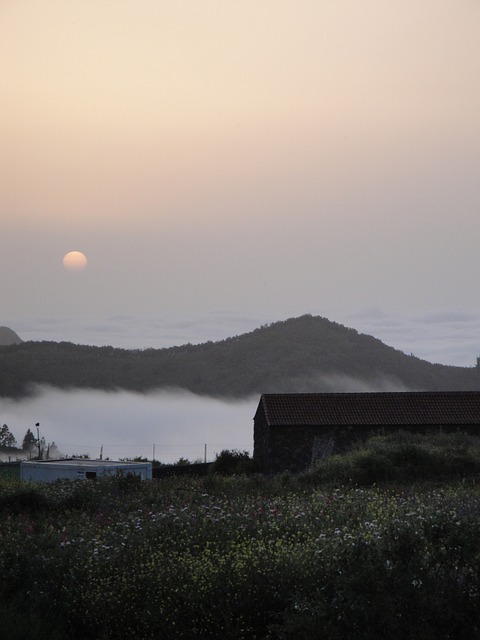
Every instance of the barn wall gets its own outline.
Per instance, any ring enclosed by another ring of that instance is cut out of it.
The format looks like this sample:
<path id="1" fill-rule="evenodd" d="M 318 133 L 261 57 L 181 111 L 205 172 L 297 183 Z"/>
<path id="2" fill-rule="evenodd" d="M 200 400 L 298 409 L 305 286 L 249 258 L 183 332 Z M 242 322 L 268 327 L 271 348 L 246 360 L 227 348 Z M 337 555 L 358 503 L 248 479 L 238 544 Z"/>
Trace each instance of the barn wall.
<path id="1" fill-rule="evenodd" d="M 269 434 L 269 428 L 263 411 L 259 410 L 255 416 L 254 421 L 254 459 L 258 469 L 264 470 L 268 470 L 270 457 Z"/>

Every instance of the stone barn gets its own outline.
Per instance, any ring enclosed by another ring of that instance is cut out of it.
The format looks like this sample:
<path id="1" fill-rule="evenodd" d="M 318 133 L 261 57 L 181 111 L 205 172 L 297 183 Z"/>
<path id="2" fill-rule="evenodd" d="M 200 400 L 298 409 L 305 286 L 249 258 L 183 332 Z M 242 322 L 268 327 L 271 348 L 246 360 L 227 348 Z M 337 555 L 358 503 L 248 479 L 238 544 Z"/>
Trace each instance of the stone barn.
<path id="1" fill-rule="evenodd" d="M 285 471 L 297 472 L 305 469 L 318 459 L 335 452 L 347 451 L 354 443 L 364 440 L 371 434 L 396 430 L 428 432 L 441 431 L 460 431 L 480 435 L 480 392 L 382 392 L 378 393 L 320 393 L 298 394 L 262 394 L 254 419 L 254 458 L 262 472 L 273 473 Z"/>

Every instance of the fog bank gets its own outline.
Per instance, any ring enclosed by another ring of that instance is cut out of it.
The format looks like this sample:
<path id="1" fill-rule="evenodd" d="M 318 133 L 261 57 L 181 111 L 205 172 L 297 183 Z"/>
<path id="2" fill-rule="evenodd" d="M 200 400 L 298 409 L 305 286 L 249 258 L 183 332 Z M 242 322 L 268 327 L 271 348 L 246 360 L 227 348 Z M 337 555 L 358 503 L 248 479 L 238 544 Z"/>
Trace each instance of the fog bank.
<path id="1" fill-rule="evenodd" d="M 0 424 L 7 424 L 20 446 L 28 428 L 36 435 L 35 423 L 40 423 L 40 435 L 49 443 L 54 441 L 60 451 L 67 456 L 87 454 L 93 458 L 98 458 L 103 445 L 103 457 L 113 458 L 154 457 L 164 463 L 175 462 L 181 457 L 191 460 L 203 460 L 207 444 L 207 460 L 215 460 L 215 454 L 225 449 L 241 449 L 253 454 L 253 418 L 259 397 L 239 402 L 222 401 L 198 396 L 184 391 L 137 394 L 123 391 L 109 392 L 90 390 L 78 390 L 66 391 L 41 386 L 36 396 L 19 401 L 0 399 Z"/>

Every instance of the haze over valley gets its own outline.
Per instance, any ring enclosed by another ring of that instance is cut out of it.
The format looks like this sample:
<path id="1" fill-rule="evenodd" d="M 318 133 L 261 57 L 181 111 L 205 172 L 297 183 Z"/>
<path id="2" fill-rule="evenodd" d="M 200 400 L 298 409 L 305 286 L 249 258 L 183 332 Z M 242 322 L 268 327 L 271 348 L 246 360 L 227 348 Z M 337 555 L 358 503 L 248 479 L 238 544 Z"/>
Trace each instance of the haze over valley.
<path id="1" fill-rule="evenodd" d="M 153 392 L 146 394 L 84 390 L 67 391 L 40 386 L 35 396 L 18 401 L 0 398 L 0 422 L 8 425 L 20 445 L 28 428 L 36 434 L 35 423 L 40 422 L 40 434 L 49 443 L 54 441 L 60 452 L 67 456 L 88 454 L 92 458 L 99 458 L 102 449 L 103 456 L 111 459 L 145 457 L 151 460 L 153 456 L 164 463 L 173 463 L 182 458 L 192 461 L 203 461 L 207 444 L 207 460 L 211 460 L 224 449 L 238 449 L 253 452 L 253 418 L 258 398 L 232 402 L 197 396 L 186 392 Z"/>

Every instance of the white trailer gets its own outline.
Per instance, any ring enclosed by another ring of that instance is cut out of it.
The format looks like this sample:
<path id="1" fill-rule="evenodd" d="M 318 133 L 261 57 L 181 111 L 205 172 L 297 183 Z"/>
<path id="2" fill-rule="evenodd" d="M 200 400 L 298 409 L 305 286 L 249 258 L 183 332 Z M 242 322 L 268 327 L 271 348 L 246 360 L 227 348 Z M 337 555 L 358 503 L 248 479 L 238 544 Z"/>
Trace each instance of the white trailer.
<path id="1" fill-rule="evenodd" d="M 71 459 L 66 460 L 24 461 L 20 462 L 20 479 L 25 481 L 40 482 L 53 482 L 60 479 L 95 479 L 103 476 L 122 475 L 133 475 L 138 476 L 143 480 L 152 479 L 152 464 L 148 462 L 128 462 L 105 460 Z"/>

